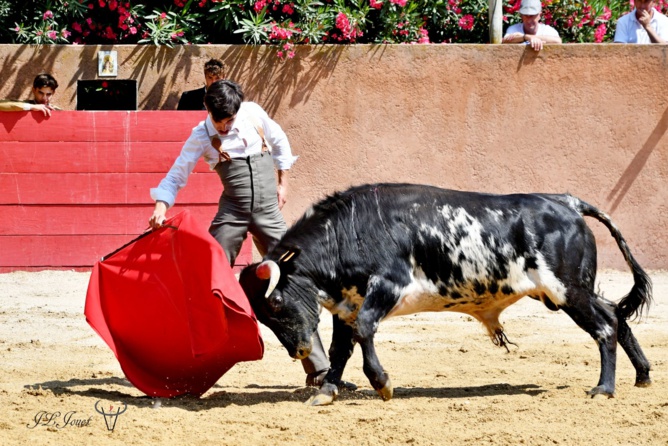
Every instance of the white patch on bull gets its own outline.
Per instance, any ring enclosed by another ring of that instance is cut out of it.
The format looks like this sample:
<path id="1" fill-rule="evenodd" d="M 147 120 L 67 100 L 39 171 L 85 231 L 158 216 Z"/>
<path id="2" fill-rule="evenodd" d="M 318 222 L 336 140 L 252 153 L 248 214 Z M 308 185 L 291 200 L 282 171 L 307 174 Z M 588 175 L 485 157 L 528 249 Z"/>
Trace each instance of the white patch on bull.
<path id="1" fill-rule="evenodd" d="M 334 299 L 327 293 L 326 292 L 322 290 L 318 290 L 318 300 L 321 305 L 328 309 L 334 305 L 335 303 Z"/>
<path id="2" fill-rule="evenodd" d="M 304 213 L 303 219 L 308 219 L 314 215 L 314 208 L 313 206 L 309 206 Z"/>
<path id="3" fill-rule="evenodd" d="M 421 233 L 425 233 L 441 243 L 443 252 L 447 253 L 452 263 L 460 267 L 464 281 L 477 281 L 485 282 L 489 279 L 493 266 L 497 261 L 498 252 L 505 258 L 511 258 L 514 251 L 509 243 L 499 246 L 497 240 L 492 237 L 488 238 L 488 246 L 483 240 L 483 225 L 462 208 L 452 208 L 445 204 L 437 211 L 443 216 L 446 232 L 437 226 L 421 225 L 419 229 Z"/>
<path id="4" fill-rule="evenodd" d="M 357 287 L 354 286 L 349 289 L 342 289 L 341 294 L 343 299 L 338 303 L 335 303 L 332 299 L 321 303 L 334 315 L 338 315 L 339 319 L 350 325 L 352 325 L 356 319 L 360 308 L 364 302 L 365 298 L 359 294 Z"/>
<path id="5" fill-rule="evenodd" d="M 576 198 L 571 195 L 566 194 L 564 196 L 568 206 L 572 209 L 578 211 L 578 210 L 580 206 L 580 200 Z"/>
<path id="6" fill-rule="evenodd" d="M 530 278 L 535 284 L 537 291 L 543 293 L 557 306 L 562 306 L 566 304 L 566 286 L 554 275 L 553 271 L 551 271 L 544 258 L 540 253 L 536 253 L 536 261 L 538 268 L 536 269 L 529 269 L 527 272 Z"/>
<path id="7" fill-rule="evenodd" d="M 335 252 L 332 247 L 337 244 L 336 235 L 332 221 L 328 219 L 325 222 L 325 240 L 327 252 Z M 333 268 L 331 268 L 329 272 L 329 278 L 333 280 L 337 277 Z"/>
<path id="8" fill-rule="evenodd" d="M 490 216 L 492 218 L 497 222 L 501 222 L 503 218 L 503 211 L 498 209 L 493 209 L 485 208 L 485 210 Z"/>
<path id="9" fill-rule="evenodd" d="M 596 340 L 598 344 L 604 343 L 608 340 L 613 336 L 613 331 L 612 327 L 606 324 L 600 329 L 596 331 Z"/>

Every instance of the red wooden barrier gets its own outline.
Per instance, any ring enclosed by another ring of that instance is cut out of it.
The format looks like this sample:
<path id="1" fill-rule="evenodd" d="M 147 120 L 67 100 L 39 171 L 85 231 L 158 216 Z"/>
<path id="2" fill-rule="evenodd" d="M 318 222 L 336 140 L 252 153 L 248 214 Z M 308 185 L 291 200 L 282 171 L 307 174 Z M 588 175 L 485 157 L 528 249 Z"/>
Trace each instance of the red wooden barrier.
<path id="1" fill-rule="evenodd" d="M 206 116 L 204 112 L 147 111 L 137 112 L 79 112 L 55 112 L 48 118 L 37 112 L 0 113 L 0 271 L 50 269 L 87 269 L 102 256 L 111 252 L 144 231 L 153 206 L 148 189 L 156 186 L 168 170 L 194 126 Z M 179 193 L 176 206 L 168 212 L 168 216 L 186 208 L 206 227 L 215 213 L 222 187 L 218 178 L 204 162 L 200 162 L 184 190 Z M 237 269 L 253 260 L 250 239 L 245 242 L 237 262 Z"/>

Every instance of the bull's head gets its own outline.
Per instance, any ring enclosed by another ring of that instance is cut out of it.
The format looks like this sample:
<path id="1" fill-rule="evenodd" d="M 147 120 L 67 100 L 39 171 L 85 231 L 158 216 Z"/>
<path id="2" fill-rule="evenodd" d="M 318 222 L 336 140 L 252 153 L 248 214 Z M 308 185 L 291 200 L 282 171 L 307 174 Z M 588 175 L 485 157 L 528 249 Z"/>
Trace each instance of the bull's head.
<path id="1" fill-rule="evenodd" d="M 317 289 L 309 278 L 295 272 L 294 260 L 296 256 L 296 251 L 290 251 L 281 257 L 278 261 L 266 260 L 261 263 L 248 266 L 241 272 L 239 280 L 259 321 L 271 329 L 293 358 L 302 359 L 310 354 L 312 346 L 311 338 L 317 328 L 318 316 Z"/>

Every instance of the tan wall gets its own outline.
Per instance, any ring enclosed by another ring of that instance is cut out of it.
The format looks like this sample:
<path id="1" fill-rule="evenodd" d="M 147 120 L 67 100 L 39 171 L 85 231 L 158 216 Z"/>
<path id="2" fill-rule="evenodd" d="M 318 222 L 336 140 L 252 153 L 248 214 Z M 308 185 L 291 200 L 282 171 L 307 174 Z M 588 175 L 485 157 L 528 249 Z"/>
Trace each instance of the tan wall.
<path id="1" fill-rule="evenodd" d="M 54 73 L 62 85 L 57 94 L 58 104 L 74 109 L 77 79 L 95 79 L 97 49 L 113 49 L 119 52 L 118 79 L 138 79 L 140 109 L 174 109 L 181 90 L 199 87 L 202 82 L 201 66 L 210 57 L 221 57 L 229 66 L 229 78 L 242 82 L 249 97 L 263 105 L 287 131 L 296 153 L 302 156 L 291 173 L 291 196 L 285 211 L 288 222 L 296 219 L 311 202 L 334 190 L 365 182 L 396 181 L 427 183 L 445 187 L 493 192 L 570 192 L 611 213 L 639 261 L 649 269 L 668 268 L 668 158 L 665 134 L 668 124 L 668 96 L 663 92 L 668 80 L 668 46 L 582 45 L 549 46 L 538 55 L 521 45 L 451 45 L 299 47 L 296 58 L 282 63 L 267 48 L 232 46 L 193 46 L 173 48 L 60 46 L 44 47 L 0 46 L 0 97 L 27 97 L 32 78 L 41 69 Z M 626 269 L 612 238 L 592 221 L 598 240 L 602 267 Z"/>

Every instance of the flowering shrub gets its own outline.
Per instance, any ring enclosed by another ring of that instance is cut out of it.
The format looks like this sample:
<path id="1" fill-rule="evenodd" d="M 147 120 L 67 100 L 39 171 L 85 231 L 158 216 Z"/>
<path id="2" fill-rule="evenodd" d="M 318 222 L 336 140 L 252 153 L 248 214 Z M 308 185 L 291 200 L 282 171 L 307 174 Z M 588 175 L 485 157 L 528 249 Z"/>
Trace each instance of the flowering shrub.
<path id="1" fill-rule="evenodd" d="M 362 43 L 488 43 L 488 0 L 26 0 L 22 1 L 0 0 L 0 43 L 52 44 L 57 43 L 94 44 L 132 43 L 166 45 L 195 43 L 256 44 L 274 44 L 280 58 L 293 58 L 295 45 L 327 43 L 345 44 Z M 572 0 L 543 0 L 543 21 L 558 30 L 564 42 L 608 42 L 612 40 L 617 19 L 634 7 L 631 0 Z M 503 6 L 504 27 L 522 20 L 518 12 L 521 0 L 505 0 Z M 668 9 L 668 0 L 656 0 L 656 8 L 664 12 Z"/>

